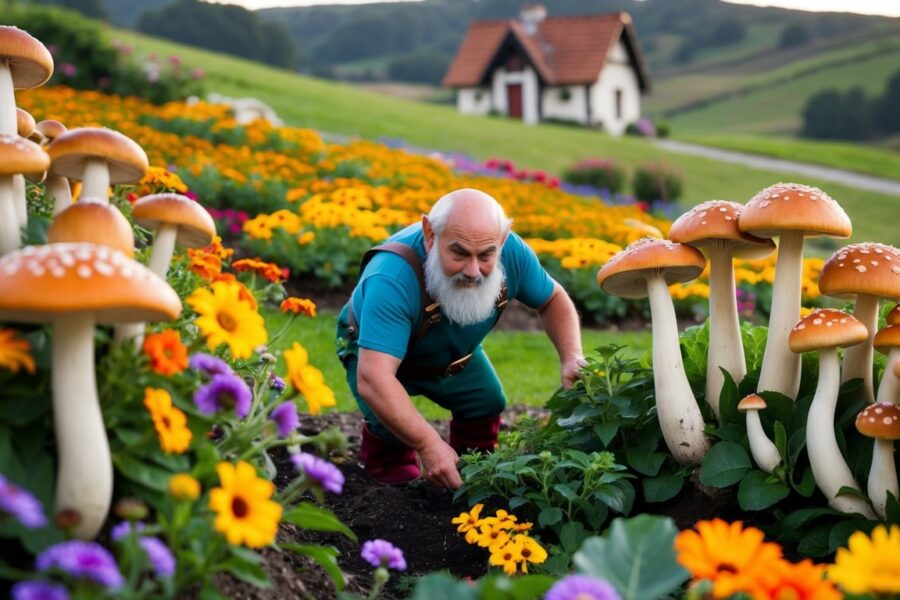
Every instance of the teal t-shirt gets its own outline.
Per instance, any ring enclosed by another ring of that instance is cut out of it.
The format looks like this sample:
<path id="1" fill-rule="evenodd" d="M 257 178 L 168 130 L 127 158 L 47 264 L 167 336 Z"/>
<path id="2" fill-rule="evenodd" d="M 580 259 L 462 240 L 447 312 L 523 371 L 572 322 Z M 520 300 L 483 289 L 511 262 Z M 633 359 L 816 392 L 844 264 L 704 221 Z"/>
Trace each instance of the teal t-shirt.
<path id="1" fill-rule="evenodd" d="M 413 269 L 398 255 L 388 252 L 379 252 L 368 263 L 352 295 L 352 304 L 359 328 L 358 346 L 386 353 L 401 359 L 406 358 L 410 336 L 420 327 L 423 316 L 419 284 Z M 420 367 L 442 367 L 474 350 L 481 343 L 493 326 L 496 319 L 496 307 L 490 317 L 484 321 L 466 326 L 452 323 L 445 317 L 431 327 L 423 338 L 414 345 L 409 362 Z M 553 290 L 554 282 L 540 264 L 533 250 L 517 235 L 511 232 L 502 248 L 500 258 L 504 270 L 509 299 L 515 298 L 530 308 L 538 308 L 547 302 Z M 416 223 L 394 234 L 387 241 L 403 243 L 413 248 L 424 263 L 426 254 L 421 223 Z"/>

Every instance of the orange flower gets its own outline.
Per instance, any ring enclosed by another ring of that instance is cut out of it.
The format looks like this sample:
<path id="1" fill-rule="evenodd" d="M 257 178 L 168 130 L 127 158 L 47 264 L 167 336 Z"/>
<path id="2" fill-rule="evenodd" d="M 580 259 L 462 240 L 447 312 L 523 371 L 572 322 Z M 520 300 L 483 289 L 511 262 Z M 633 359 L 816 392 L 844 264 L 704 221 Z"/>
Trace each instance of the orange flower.
<path id="1" fill-rule="evenodd" d="M 295 297 L 288 297 L 281 303 L 280 308 L 281 312 L 305 315 L 311 318 L 316 317 L 316 305 L 312 300 Z"/>
<path id="2" fill-rule="evenodd" d="M 161 375 L 169 376 L 180 372 L 186 369 L 188 365 L 187 349 L 181 342 L 179 332 L 171 329 L 167 329 L 159 333 L 148 335 L 143 343 L 143 351 L 149 357 L 151 369 Z"/>
<path id="3" fill-rule="evenodd" d="M 234 250 L 229 248 L 225 248 L 221 243 L 222 240 L 220 236 L 215 235 L 211 244 L 201 249 L 204 252 L 210 254 L 214 254 L 221 259 L 226 260 L 230 258 L 233 254 Z"/>
<path id="4" fill-rule="evenodd" d="M 16 338 L 16 331 L 11 329 L 4 329 L 0 331 L 0 367 L 16 373 L 23 367 L 30 374 L 35 374 L 35 363 L 30 353 L 30 345 L 27 340 Z"/>
<path id="5" fill-rule="evenodd" d="M 835 587 L 833 583 L 825 579 L 826 565 L 817 565 L 808 559 L 795 564 L 781 560 L 776 570 L 778 578 L 766 591 L 754 595 L 754 600 L 840 600 L 843 596 Z"/>
<path id="6" fill-rule="evenodd" d="M 206 252 L 202 250 L 188 249 L 188 253 L 190 261 L 188 268 L 193 272 L 206 279 L 211 279 L 221 273 L 221 258 L 215 254 Z"/>
<path id="7" fill-rule="evenodd" d="M 241 259 L 232 264 L 233 269 L 240 272 L 245 271 L 254 271 L 273 283 L 279 283 L 287 277 L 287 270 L 280 267 L 273 263 L 269 263 L 256 259 Z"/>
<path id="8" fill-rule="evenodd" d="M 180 454 L 188 449 L 192 436 L 192 432 L 187 426 L 187 420 L 184 412 L 173 406 L 171 397 L 166 390 L 147 387 L 145 391 L 144 405 L 150 413 L 162 450 L 167 454 Z"/>

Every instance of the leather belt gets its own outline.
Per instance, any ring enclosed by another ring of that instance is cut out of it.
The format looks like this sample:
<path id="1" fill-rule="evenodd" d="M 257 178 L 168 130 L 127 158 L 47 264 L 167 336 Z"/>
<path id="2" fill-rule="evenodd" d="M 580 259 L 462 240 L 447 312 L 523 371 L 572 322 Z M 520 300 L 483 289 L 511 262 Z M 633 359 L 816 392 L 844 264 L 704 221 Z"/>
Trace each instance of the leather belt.
<path id="1" fill-rule="evenodd" d="M 472 353 L 470 353 L 452 362 L 445 367 L 420 367 L 401 363 L 396 374 L 406 377 L 421 379 L 431 379 L 447 377 L 457 374 L 463 370 L 472 357 Z"/>

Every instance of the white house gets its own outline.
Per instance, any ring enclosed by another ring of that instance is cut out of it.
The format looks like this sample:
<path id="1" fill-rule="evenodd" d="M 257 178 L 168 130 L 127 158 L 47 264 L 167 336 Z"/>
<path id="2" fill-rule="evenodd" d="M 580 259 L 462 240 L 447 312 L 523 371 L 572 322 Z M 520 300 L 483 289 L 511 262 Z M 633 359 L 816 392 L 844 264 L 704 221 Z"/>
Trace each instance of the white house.
<path id="1" fill-rule="evenodd" d="M 547 17 L 546 9 L 540 5 L 528 5 L 522 9 L 519 20 L 473 21 L 443 81 L 444 86 L 457 89 L 457 108 L 462 113 L 484 115 L 494 112 L 532 124 L 551 118 L 598 126 L 615 136 L 623 133 L 627 125 L 640 119 L 640 95 L 649 91 L 649 76 L 629 14 L 625 12 L 587 16 Z"/>

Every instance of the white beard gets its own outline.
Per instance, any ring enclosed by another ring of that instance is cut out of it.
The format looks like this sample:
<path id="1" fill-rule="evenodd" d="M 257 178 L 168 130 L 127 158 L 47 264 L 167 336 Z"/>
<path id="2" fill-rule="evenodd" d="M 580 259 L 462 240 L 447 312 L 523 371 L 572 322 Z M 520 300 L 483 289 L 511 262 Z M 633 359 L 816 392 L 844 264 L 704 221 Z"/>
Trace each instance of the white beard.
<path id="1" fill-rule="evenodd" d="M 437 247 L 437 238 L 435 244 L 427 254 L 424 267 L 426 290 L 440 306 L 440 310 L 451 322 L 464 326 L 476 324 L 490 317 L 505 278 L 502 265 L 499 259 L 491 274 L 485 277 L 480 274 L 473 280 L 460 272 L 453 276 L 447 276 L 442 268 Z M 456 283 L 476 283 L 471 286 L 460 286 Z"/>

